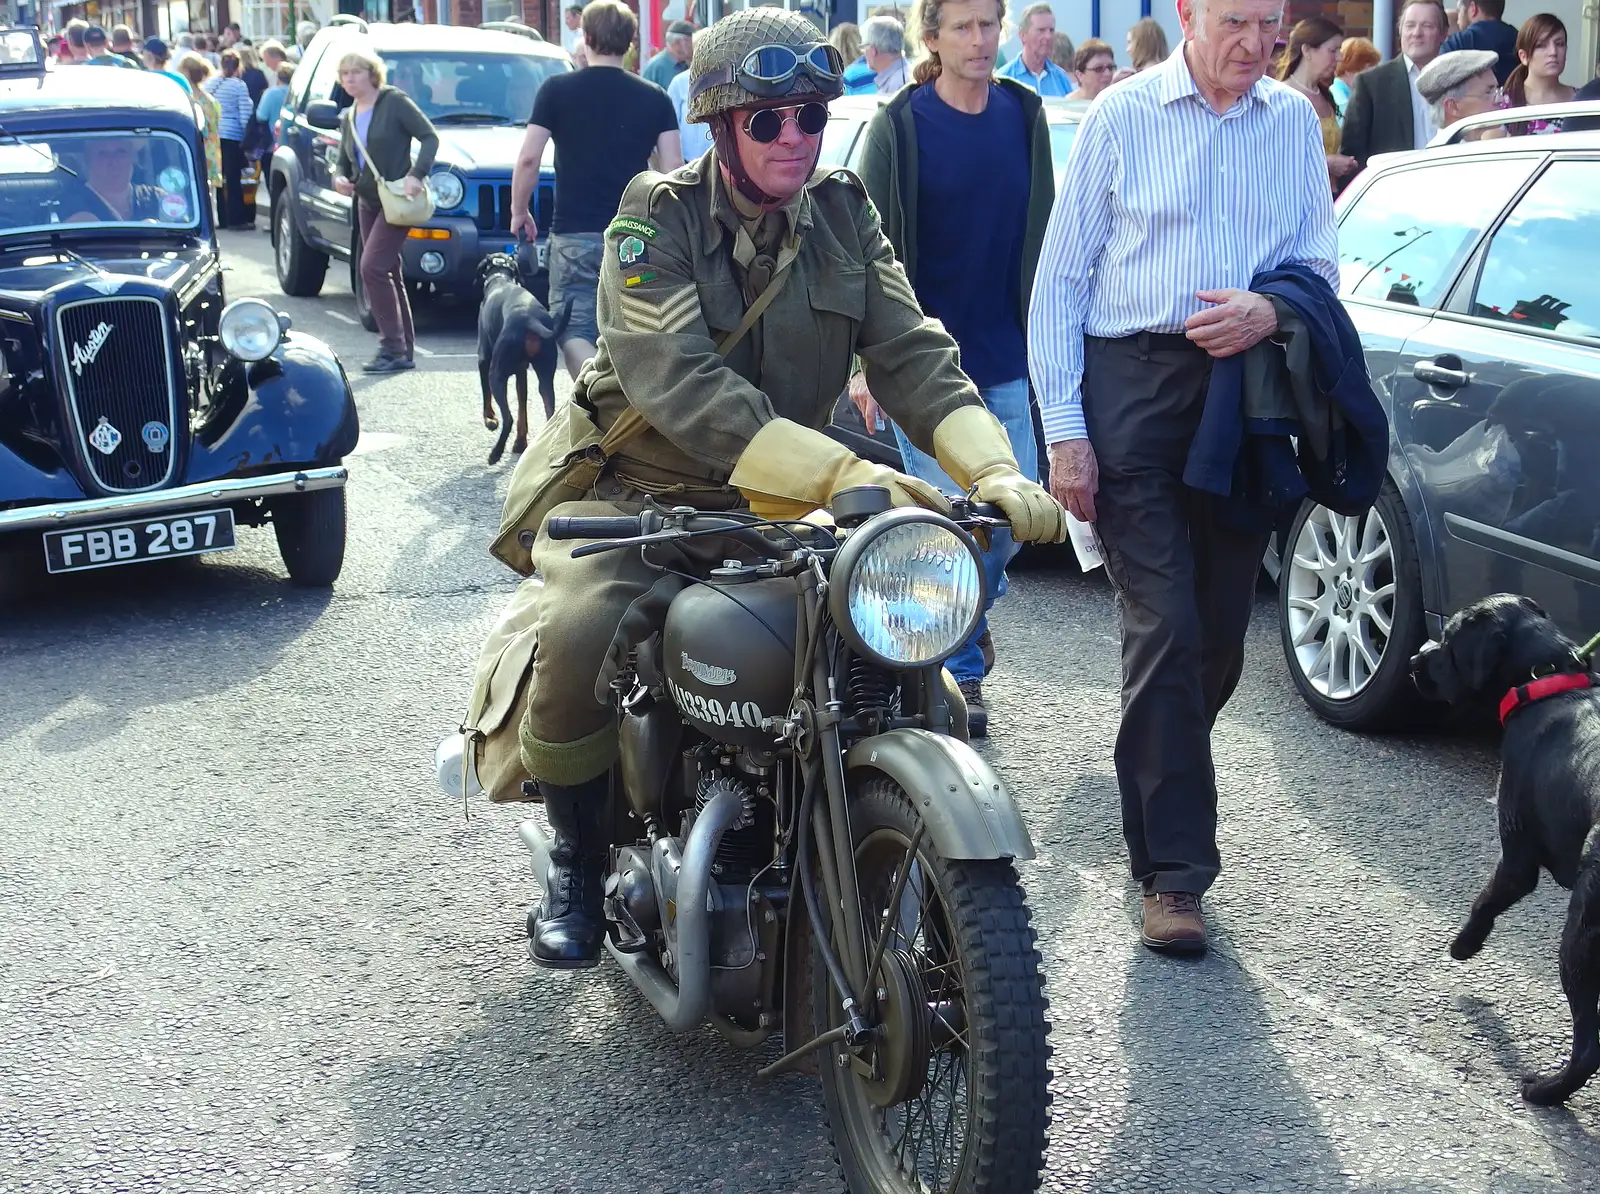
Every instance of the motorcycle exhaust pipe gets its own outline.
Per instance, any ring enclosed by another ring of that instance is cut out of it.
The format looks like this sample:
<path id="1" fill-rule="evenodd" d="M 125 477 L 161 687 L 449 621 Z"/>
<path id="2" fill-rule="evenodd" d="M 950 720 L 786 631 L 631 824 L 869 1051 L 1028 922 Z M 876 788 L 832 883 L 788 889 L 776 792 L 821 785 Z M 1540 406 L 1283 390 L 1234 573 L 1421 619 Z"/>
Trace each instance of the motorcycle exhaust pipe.
<path id="1" fill-rule="evenodd" d="M 709 902 L 712 864 L 724 834 L 742 818 L 745 804 L 738 790 L 726 786 L 716 793 L 698 814 L 683 851 L 676 898 L 678 973 L 677 985 L 659 963 L 646 953 L 626 954 L 616 949 L 608 934 L 606 948 L 673 1032 L 692 1032 L 706 1021 L 711 1005 L 711 955 Z M 536 821 L 525 821 L 518 831 L 532 858 L 537 880 L 542 884 L 551 845 L 550 838 Z"/>

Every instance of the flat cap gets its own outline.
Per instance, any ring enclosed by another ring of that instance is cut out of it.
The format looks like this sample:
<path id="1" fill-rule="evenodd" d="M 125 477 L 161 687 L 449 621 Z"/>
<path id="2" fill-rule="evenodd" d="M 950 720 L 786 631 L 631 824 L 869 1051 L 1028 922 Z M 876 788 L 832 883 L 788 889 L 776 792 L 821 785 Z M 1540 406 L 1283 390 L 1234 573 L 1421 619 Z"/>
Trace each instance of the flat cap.
<path id="1" fill-rule="evenodd" d="M 1486 70 L 1492 69 L 1498 60 L 1498 54 L 1489 50 L 1461 50 L 1442 54 L 1421 71 L 1417 80 L 1417 90 L 1428 103 L 1437 103 L 1452 89 Z"/>
<path id="2" fill-rule="evenodd" d="M 689 22 L 681 20 L 675 20 L 668 25 L 667 36 L 677 36 L 692 37 L 695 32 L 695 26 Z"/>

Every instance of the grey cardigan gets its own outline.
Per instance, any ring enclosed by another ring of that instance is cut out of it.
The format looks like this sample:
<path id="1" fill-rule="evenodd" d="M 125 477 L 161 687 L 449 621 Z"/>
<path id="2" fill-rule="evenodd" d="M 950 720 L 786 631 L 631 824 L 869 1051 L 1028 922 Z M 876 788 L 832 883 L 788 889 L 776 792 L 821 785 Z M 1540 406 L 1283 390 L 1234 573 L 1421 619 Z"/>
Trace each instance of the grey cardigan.
<path id="1" fill-rule="evenodd" d="M 431 123 L 409 96 L 397 88 L 385 84 L 375 100 L 365 141 L 372 163 L 355 175 L 355 164 L 358 160 L 353 125 L 356 105 L 351 104 L 340 115 L 341 135 L 339 174 L 355 179 L 357 196 L 374 204 L 378 203 L 377 183 L 371 167 L 376 167 L 386 181 L 398 180 L 408 173 L 425 181 L 437 154 L 439 138 Z M 411 156 L 411 144 L 414 139 L 419 145 L 414 165 Z"/>

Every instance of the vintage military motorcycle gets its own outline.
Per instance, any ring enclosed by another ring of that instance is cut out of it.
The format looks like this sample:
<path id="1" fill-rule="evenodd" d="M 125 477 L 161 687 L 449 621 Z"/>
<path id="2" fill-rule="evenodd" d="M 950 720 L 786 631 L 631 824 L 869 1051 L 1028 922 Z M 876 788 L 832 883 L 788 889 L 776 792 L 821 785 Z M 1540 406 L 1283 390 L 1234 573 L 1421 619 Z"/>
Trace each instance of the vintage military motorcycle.
<path id="1" fill-rule="evenodd" d="M 613 847 L 606 885 L 607 949 L 674 1031 L 690 1032 L 708 1021 L 737 1045 L 757 1046 L 779 1031 L 786 1052 L 761 1073 L 820 1072 L 828 1122 L 846 1183 L 853 1194 L 1018 1194 L 1038 1187 L 1048 1115 L 1047 1009 L 1034 935 L 1013 860 L 1033 858 L 1033 846 L 1004 782 L 964 741 L 965 711 L 941 664 L 975 628 L 985 585 L 974 534 L 1005 522 L 994 508 L 957 501 L 952 518 L 928 509 L 890 508 L 887 490 L 866 486 L 836 494 L 832 527 L 762 521 L 753 516 L 651 508 L 636 517 L 551 517 L 550 538 L 584 540 L 574 555 L 629 549 L 682 581 L 657 632 L 633 649 L 612 687 L 620 717 L 621 755 L 613 777 Z M 537 820 L 521 829 L 542 882 L 550 840 Z M 697 573 L 686 560 L 717 557 L 726 543 L 726 559 Z M 719 552 L 679 550 L 716 539 Z"/>

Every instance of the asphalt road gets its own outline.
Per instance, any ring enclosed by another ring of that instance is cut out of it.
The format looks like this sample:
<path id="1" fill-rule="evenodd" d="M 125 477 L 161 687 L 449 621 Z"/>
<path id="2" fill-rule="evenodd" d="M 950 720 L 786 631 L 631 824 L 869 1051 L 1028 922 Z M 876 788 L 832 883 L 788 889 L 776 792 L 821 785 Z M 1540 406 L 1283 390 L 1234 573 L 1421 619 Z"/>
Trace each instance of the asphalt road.
<path id="1" fill-rule="evenodd" d="M 289 588 L 269 532 L 242 530 L 239 549 L 219 557 L 50 579 L 32 559 L 8 560 L 0 590 L 0 1190 L 509 1192 L 816 1191 L 838 1189 L 810 1080 L 758 1081 L 758 1064 L 708 1031 L 680 1039 L 665 1032 L 613 967 L 571 976 L 535 972 L 524 956 L 523 918 L 532 887 L 511 810 L 456 807 L 433 788 L 431 750 L 460 714 L 476 649 L 515 579 L 485 553 L 509 467 L 487 467 L 488 434 L 477 424 L 471 312 L 424 312 L 415 374 L 355 380 L 364 438 L 352 465 L 350 557 L 331 595 Z M 1047 1188 L 1054 1191 L 1285 1190 L 1542 1194 L 1600 1185 L 1600 1082 L 1556 1112 L 1524 1107 L 1519 1076 L 1564 1059 L 1568 1022 L 1554 961 L 1565 898 L 1549 883 L 1509 915 L 1476 961 L 1454 964 L 1444 948 L 1494 860 L 1493 743 L 1469 738 L 1360 738 L 1326 728 L 1305 710 L 1286 677 L 1270 598 L 1257 611 L 1245 681 L 1216 729 L 1225 870 L 1207 905 L 1217 947 L 1199 963 L 1156 958 L 1138 945 L 1110 765 L 1119 679 L 1113 603 L 1099 578 L 1022 572 L 995 617 L 1001 664 L 987 688 L 996 730 L 987 752 L 1020 794 L 1041 858 L 1025 868 L 1054 1003 L 1055 1103 Z M 278 297 L 265 236 L 229 235 L 228 295 L 267 294 L 354 365 L 371 354 L 340 271 L 316 301 Z"/>

